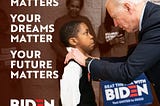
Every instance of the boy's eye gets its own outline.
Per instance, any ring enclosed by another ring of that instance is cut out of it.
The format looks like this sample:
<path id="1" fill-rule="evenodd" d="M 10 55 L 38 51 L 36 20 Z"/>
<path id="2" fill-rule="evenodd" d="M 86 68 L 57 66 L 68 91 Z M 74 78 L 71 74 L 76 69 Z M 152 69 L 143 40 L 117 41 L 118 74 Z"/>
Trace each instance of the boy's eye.
<path id="1" fill-rule="evenodd" d="M 83 35 L 88 35 L 89 32 L 84 32 Z"/>
<path id="2" fill-rule="evenodd" d="M 88 35 L 89 33 L 88 29 L 85 33 L 84 31 L 84 34 Z"/>

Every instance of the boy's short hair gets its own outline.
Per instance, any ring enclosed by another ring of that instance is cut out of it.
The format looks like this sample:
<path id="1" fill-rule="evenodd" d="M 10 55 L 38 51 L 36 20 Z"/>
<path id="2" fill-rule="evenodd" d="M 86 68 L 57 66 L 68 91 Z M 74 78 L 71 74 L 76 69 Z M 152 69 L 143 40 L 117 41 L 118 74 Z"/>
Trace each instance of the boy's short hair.
<path id="1" fill-rule="evenodd" d="M 81 21 L 71 21 L 67 23 L 62 26 L 60 30 L 60 39 L 63 44 L 67 47 L 71 46 L 70 45 L 69 42 L 69 38 L 74 37 L 76 37 L 78 32 L 79 32 L 79 25 L 83 22 Z"/>

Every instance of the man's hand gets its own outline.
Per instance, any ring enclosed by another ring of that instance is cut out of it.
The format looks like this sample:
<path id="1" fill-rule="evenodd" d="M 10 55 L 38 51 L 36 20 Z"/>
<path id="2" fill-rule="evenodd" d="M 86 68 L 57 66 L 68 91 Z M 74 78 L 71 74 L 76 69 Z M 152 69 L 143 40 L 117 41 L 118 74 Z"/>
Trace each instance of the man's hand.
<path id="1" fill-rule="evenodd" d="M 66 56 L 64 64 L 69 63 L 67 62 L 71 59 L 73 59 L 80 64 L 80 65 L 85 66 L 85 60 L 89 57 L 86 56 L 77 49 L 76 48 L 72 48 L 70 52 L 68 52 L 68 54 Z"/>

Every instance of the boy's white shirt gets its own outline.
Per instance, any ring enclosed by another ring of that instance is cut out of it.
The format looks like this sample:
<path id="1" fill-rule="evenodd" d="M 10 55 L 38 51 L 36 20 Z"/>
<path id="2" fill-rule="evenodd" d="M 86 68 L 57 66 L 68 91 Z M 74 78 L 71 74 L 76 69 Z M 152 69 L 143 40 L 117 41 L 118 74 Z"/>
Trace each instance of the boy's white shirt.
<path id="1" fill-rule="evenodd" d="M 80 94 L 79 85 L 80 79 L 82 75 L 82 69 L 80 65 L 73 61 L 71 61 L 65 66 L 63 76 L 62 74 L 62 79 L 60 81 L 60 94 L 62 105 L 63 106 L 77 106 L 78 103 L 79 105 L 80 99 Z M 68 48 L 67 46 L 67 49 L 68 53 L 71 49 L 70 47 Z"/>

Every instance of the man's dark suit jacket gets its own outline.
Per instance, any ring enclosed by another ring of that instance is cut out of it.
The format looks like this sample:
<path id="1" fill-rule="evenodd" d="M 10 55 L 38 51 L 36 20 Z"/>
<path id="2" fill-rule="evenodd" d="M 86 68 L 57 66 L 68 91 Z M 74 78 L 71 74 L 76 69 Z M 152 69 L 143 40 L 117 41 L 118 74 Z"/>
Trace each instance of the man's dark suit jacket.
<path id="1" fill-rule="evenodd" d="M 154 4 L 150 2 L 147 2 L 145 9 L 144 14 L 142 21 L 142 28 L 138 35 L 139 39 L 139 42 L 137 46 L 132 53 L 126 60 L 127 61 L 121 61 L 121 59 L 117 59 L 116 64 L 112 59 L 107 61 L 102 59 L 99 60 L 95 59 L 93 60 L 89 66 L 90 71 L 92 76 L 103 80 L 109 80 L 115 82 L 129 83 L 132 81 L 137 77 L 144 72 L 146 72 L 145 73 L 150 81 L 155 84 L 155 89 L 160 102 L 160 6 Z"/>

